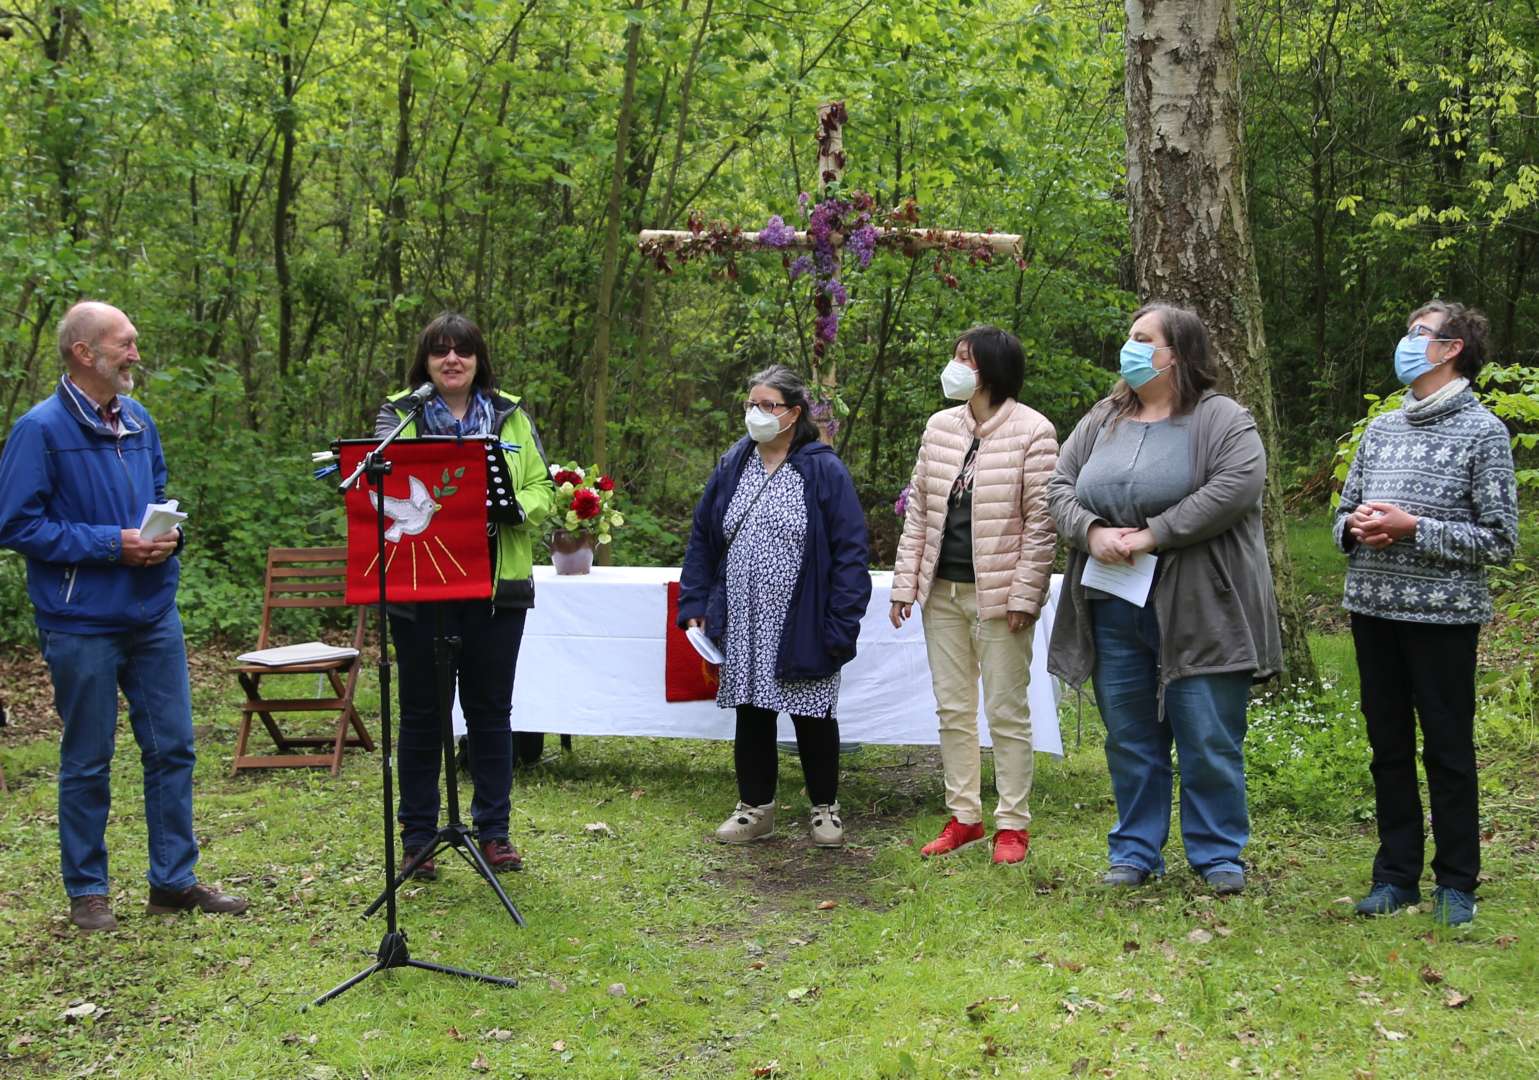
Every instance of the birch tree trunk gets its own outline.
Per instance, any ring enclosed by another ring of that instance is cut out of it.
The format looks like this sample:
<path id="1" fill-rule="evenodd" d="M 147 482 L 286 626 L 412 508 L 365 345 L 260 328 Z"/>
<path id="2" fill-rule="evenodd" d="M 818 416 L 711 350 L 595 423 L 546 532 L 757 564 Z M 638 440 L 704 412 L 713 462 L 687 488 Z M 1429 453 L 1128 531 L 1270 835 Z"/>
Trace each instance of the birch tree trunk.
<path id="1" fill-rule="evenodd" d="M 1237 20 L 1234 0 L 1127 0 L 1126 79 L 1127 189 L 1137 289 L 1141 300 L 1164 300 L 1197 310 L 1211 332 L 1222 388 L 1246 405 L 1254 415 L 1269 460 L 1264 519 L 1281 618 L 1288 679 L 1313 681 L 1315 674 L 1288 553 L 1279 475 L 1278 428 L 1264 334 L 1261 297 L 1248 216 L 1243 154 Z"/>

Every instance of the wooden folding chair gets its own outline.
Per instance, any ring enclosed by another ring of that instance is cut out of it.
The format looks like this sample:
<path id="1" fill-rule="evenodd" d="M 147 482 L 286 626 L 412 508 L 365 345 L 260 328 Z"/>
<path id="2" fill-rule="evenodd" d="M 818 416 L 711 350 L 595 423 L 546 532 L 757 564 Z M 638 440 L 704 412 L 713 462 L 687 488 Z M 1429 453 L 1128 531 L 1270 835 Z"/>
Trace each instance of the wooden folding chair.
<path id="1" fill-rule="evenodd" d="M 241 719 L 232 772 L 248 769 L 328 766 L 333 777 L 338 773 L 344 748 L 361 747 L 372 752 L 374 744 L 354 706 L 354 694 L 362 663 L 366 608 L 358 606 L 350 645 L 359 653 L 349 658 L 283 665 L 241 664 L 233 669 L 248 698 L 240 707 Z M 257 650 L 269 648 L 274 612 L 279 609 L 312 609 L 344 607 L 346 549 L 342 547 L 321 548 L 270 548 L 265 575 L 263 612 Z M 260 684 L 265 677 L 322 674 L 329 680 L 334 697 L 263 698 Z M 279 713 L 335 712 L 335 730 L 329 735 L 289 735 L 279 726 Z M 274 755 L 255 755 L 246 753 L 254 716 L 259 718 L 280 753 Z M 326 753 L 295 752 L 325 747 Z M 349 738 L 349 725 L 355 734 Z"/>

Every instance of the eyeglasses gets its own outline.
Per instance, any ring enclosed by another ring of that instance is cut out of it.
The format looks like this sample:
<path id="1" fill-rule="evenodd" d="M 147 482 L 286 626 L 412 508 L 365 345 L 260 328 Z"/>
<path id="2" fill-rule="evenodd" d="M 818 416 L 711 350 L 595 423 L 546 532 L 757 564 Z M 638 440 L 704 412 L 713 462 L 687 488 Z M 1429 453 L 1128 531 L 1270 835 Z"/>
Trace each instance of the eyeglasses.
<path id="1" fill-rule="evenodd" d="M 1454 340 L 1449 338 L 1444 338 L 1436 336 L 1437 332 L 1426 326 L 1421 324 L 1417 324 L 1408 330 L 1407 337 L 1413 338 L 1426 338 L 1434 342 L 1444 342 Z"/>
<path id="2" fill-rule="evenodd" d="M 767 413 L 774 415 L 780 415 L 793 406 L 785 403 L 750 400 L 742 401 L 742 408 L 745 413 L 756 407 Z"/>
<path id="3" fill-rule="evenodd" d="M 428 356 L 435 359 L 440 359 L 445 357 L 451 352 L 455 353 L 460 359 L 470 359 L 476 356 L 475 350 L 466 347 L 436 345 L 429 347 Z"/>

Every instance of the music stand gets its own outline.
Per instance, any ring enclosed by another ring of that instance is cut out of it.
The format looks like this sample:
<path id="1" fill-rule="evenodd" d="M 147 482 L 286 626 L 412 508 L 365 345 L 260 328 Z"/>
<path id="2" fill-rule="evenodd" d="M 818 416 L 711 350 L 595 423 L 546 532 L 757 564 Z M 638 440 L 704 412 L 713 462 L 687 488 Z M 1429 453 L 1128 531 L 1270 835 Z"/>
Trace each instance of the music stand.
<path id="1" fill-rule="evenodd" d="M 384 478 L 393 468 L 383 453 L 422 411 L 428 397 L 411 398 L 409 411 L 393 431 L 365 454 L 356 469 L 338 487 L 344 495 L 361 476 L 366 477 L 375 493 L 375 553 L 379 574 L 377 617 L 380 646 L 377 670 L 380 688 L 382 795 L 386 888 L 365 914 L 365 918 L 384 903 L 388 923 L 373 964 L 316 998 L 312 1006 L 324 1004 L 378 972 L 399 967 L 411 967 L 500 986 L 518 987 L 518 980 L 419 960 L 410 956 L 406 932 L 399 927 L 396 890 L 413 865 L 396 874 L 395 854 L 391 694 L 387 600 L 387 565 Z M 444 679 L 449 670 L 440 652 L 438 667 L 440 721 L 448 749 L 451 744 L 448 710 L 452 698 L 445 692 Z M 451 820 L 457 817 L 457 801 L 452 754 L 445 756 L 444 771 L 449 777 Z M 486 866 L 484 872 L 518 925 L 524 921 Z M 480 850 L 471 847 L 477 857 Z"/>

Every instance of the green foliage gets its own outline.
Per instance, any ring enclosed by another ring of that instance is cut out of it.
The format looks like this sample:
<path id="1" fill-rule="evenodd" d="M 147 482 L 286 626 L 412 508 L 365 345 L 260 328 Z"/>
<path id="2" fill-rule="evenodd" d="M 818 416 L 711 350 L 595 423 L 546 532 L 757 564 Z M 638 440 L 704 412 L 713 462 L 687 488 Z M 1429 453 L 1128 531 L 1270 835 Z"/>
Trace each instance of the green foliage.
<path id="1" fill-rule="evenodd" d="M 618 558 L 678 562 L 690 508 L 714 460 L 742 429 L 728 409 L 749 372 L 776 360 L 810 372 L 814 313 L 775 253 L 742 257 L 736 283 L 697 267 L 665 277 L 643 262 L 630 240 L 641 227 L 679 227 L 690 214 L 756 228 L 775 212 L 794 222 L 798 192 L 815 190 L 813 116 L 822 101 L 846 102 L 844 183 L 893 206 L 914 198 L 927 225 L 1021 233 L 1026 266 L 957 267 L 953 290 L 924 263 L 886 254 L 850 280 L 833 364 L 844 421 L 836 440 L 868 508 L 888 503 L 907 480 L 925 417 L 944 405 L 935 380 L 957 334 L 978 321 L 1007 326 L 1027 345 L 1026 398 L 1064 434 L 1110 383 L 1133 295 L 1128 285 L 1120 11 L 1084 12 L 1022 0 L 763 5 L 671 3 L 631 10 L 587 0 L 518 5 L 368 1 L 350 4 L 66 4 L 40 7 L 58 18 L 11 17 L 0 61 L 0 151 L 9 168 L 0 203 L 0 430 L 46 392 L 55 375 L 51 326 L 74 298 L 97 295 L 126 309 L 140 329 L 150 401 L 173 453 L 172 489 L 203 488 L 186 563 L 189 624 L 198 635 L 250 626 L 253 556 L 273 535 L 336 536 L 323 485 L 306 488 L 305 453 L 368 430 L 383 395 L 402 386 L 418 330 L 439 309 L 463 309 L 485 330 L 499 382 L 525 399 L 546 444 L 592 458 L 596 306 L 627 26 L 641 30 L 630 153 L 622 162 L 621 253 L 612 313 L 606 468 L 625 492 L 629 528 L 616 535 Z M 1242 2 L 1248 190 L 1283 430 L 1295 455 L 1327 445 L 1358 416 L 1363 395 L 1388 391 L 1388 352 L 1404 314 L 1434 291 L 1488 307 L 1501 365 L 1534 366 L 1539 139 L 1532 85 L 1539 28 L 1523 6 L 1452 0 L 1300 6 Z M 250 522 L 269 506 L 287 516 L 265 533 Z M 286 131 L 296 140 L 280 215 Z M 649 535 L 633 526 L 643 509 L 659 526 Z"/>
<path id="2" fill-rule="evenodd" d="M 36 641 L 36 631 L 32 616 L 32 607 L 26 591 L 26 571 L 24 558 L 16 552 L 0 549 L 0 642 L 16 644 Z"/>
<path id="3" fill-rule="evenodd" d="M 1438 295 L 1480 307 L 1492 317 L 1494 356 L 1504 363 L 1532 363 L 1539 304 L 1532 279 L 1539 215 L 1539 127 L 1535 77 L 1539 24 L 1531 5 L 1442 0 L 1430 2 L 1339 0 L 1328 4 L 1292 5 L 1246 0 L 1239 6 L 1245 31 L 1246 127 L 1252 217 L 1281 420 L 1297 446 L 1335 437 L 1357 417 L 1364 394 L 1393 390 L 1391 350 L 1409 311 Z"/>
<path id="4" fill-rule="evenodd" d="M 1276 689 L 1264 691 L 1251 702 L 1245 750 L 1248 795 L 1257 812 L 1282 811 L 1305 818 L 1341 822 L 1373 819 L 1373 788 L 1367 766 L 1371 756 L 1355 694 L 1337 688 L 1328 677 L 1314 690 Z"/>

